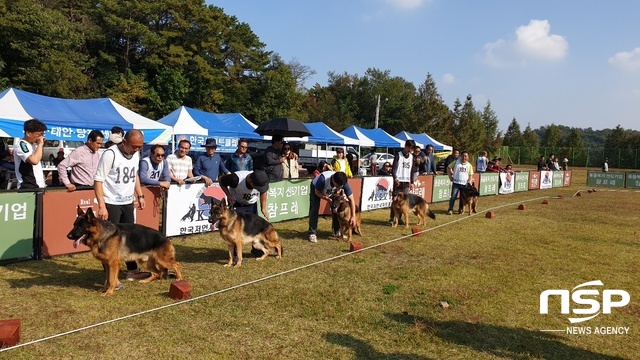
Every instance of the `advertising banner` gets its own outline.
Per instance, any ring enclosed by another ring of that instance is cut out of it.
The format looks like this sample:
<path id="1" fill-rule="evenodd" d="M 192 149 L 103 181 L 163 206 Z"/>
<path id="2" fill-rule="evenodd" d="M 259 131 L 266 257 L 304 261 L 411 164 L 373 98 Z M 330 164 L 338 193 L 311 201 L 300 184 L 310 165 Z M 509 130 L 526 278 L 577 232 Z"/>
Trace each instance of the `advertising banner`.
<path id="1" fill-rule="evenodd" d="M 540 172 L 538 171 L 531 171 L 529 177 L 529 190 L 533 190 L 541 188 L 540 187 Z"/>
<path id="2" fill-rule="evenodd" d="M 503 173 L 499 173 L 500 182 L 499 183 L 500 185 L 499 190 L 499 194 L 510 194 L 514 192 L 514 182 L 515 178 L 514 174 L 509 173 L 505 172 L 501 172 Z"/>
<path id="3" fill-rule="evenodd" d="M 93 189 L 79 190 L 72 192 L 67 192 L 65 187 L 54 190 L 47 190 L 43 196 L 43 247 L 42 252 L 45 257 L 89 251 L 87 246 L 80 244 L 77 248 L 73 248 L 73 242 L 66 237 L 72 227 L 77 215 L 77 205 L 84 211 L 91 207 L 95 214 L 98 210 L 97 200 Z M 135 213 L 136 223 L 158 230 L 161 210 L 160 187 L 147 188 L 143 187 L 142 191 L 145 198 L 145 209 L 139 210 L 136 203 Z"/>
<path id="4" fill-rule="evenodd" d="M 551 189 L 553 185 L 553 172 L 551 171 L 546 171 L 546 170 L 540 172 L 540 189 Z"/>
<path id="5" fill-rule="evenodd" d="M 625 187 L 630 188 L 640 188 L 640 172 L 627 172 L 626 174 L 626 178 Z"/>
<path id="6" fill-rule="evenodd" d="M 452 184 L 448 176 L 449 175 L 435 175 L 433 178 L 433 188 L 432 201 L 430 201 L 434 203 L 436 202 L 449 201 L 451 194 L 451 190 Z"/>
<path id="7" fill-rule="evenodd" d="M 566 187 L 571 186 L 572 174 L 572 173 L 569 169 L 568 171 L 564 171 L 564 175 L 563 186 Z"/>
<path id="8" fill-rule="evenodd" d="M 197 135 L 187 134 L 178 135 L 178 141 L 185 139 L 190 141 L 191 145 L 190 151 L 199 152 L 205 152 L 206 150 L 204 146 L 207 138 L 216 138 L 217 148 L 216 152 L 221 153 L 232 153 L 236 151 L 239 139 L 236 137 L 212 136 Z"/>
<path id="9" fill-rule="evenodd" d="M 414 189 L 410 192 L 413 194 L 419 196 L 428 202 L 432 200 L 433 183 L 434 179 L 434 175 L 419 175 L 414 182 Z"/>
<path id="10" fill-rule="evenodd" d="M 392 199 L 393 183 L 393 178 L 390 176 L 379 177 L 366 177 L 362 178 L 362 192 L 361 207 L 362 211 L 375 210 L 375 209 L 388 208 L 391 206 Z"/>
<path id="11" fill-rule="evenodd" d="M 552 186 L 553 188 L 562 187 L 564 186 L 564 172 L 562 171 L 553 171 L 552 180 Z"/>
<path id="12" fill-rule="evenodd" d="M 480 173 L 480 183 L 479 188 L 480 196 L 493 195 L 498 194 L 499 186 L 499 173 L 485 173 Z"/>
<path id="13" fill-rule="evenodd" d="M 267 204 L 267 212 L 269 217 L 269 221 L 273 223 L 276 222 L 307 217 L 309 213 L 310 179 L 299 180 L 291 180 L 272 182 L 269 185 Z M 260 208 L 258 203 L 258 214 L 263 218 Z"/>
<path id="14" fill-rule="evenodd" d="M 172 183 L 168 191 L 166 202 L 166 218 L 164 231 L 166 236 L 171 236 L 195 234 L 210 231 L 210 225 L 208 221 L 209 214 L 213 197 L 217 195 L 223 191 L 216 182 L 209 188 L 203 183 L 181 185 L 173 184 Z"/>
<path id="15" fill-rule="evenodd" d="M 587 180 L 587 185 L 592 186 L 622 187 L 626 186 L 625 185 L 625 173 L 608 172 L 592 171 L 588 171 Z"/>
<path id="16" fill-rule="evenodd" d="M 36 193 L 0 193 L 0 220 L 2 232 L 2 239 L 0 242 L 0 260 L 17 259 L 29 258 L 34 251 L 33 246 L 34 220 L 36 197 Z"/>
<path id="17" fill-rule="evenodd" d="M 514 191 L 517 192 L 527 191 L 529 187 L 529 172 L 516 172 L 515 175 Z"/>

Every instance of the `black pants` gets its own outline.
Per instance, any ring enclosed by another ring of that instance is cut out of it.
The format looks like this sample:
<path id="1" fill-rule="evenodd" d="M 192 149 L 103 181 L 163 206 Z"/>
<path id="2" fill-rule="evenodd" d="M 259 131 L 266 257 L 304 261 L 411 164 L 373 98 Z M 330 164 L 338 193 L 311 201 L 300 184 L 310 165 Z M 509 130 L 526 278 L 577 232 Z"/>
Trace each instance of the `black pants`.
<path id="1" fill-rule="evenodd" d="M 115 224 L 135 224 L 134 209 L 134 203 L 130 204 L 124 205 L 119 205 L 105 204 L 108 212 L 108 221 L 109 221 Z M 138 269 L 137 263 L 134 261 L 126 262 L 127 270 L 134 270 Z"/>

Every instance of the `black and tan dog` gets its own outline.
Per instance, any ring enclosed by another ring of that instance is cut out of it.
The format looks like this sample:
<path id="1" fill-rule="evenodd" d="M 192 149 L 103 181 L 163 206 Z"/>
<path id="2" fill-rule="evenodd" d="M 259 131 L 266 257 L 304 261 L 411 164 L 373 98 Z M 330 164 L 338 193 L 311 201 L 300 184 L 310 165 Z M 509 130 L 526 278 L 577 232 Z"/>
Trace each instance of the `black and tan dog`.
<path id="1" fill-rule="evenodd" d="M 472 183 L 467 183 L 464 189 L 460 190 L 460 197 L 462 201 L 463 205 L 468 207 L 468 213 L 470 216 L 472 212 L 477 214 L 477 204 L 479 195 L 480 195 L 478 190 Z"/>
<path id="2" fill-rule="evenodd" d="M 74 241 L 74 247 L 81 243 L 89 247 L 94 257 L 103 263 L 106 273 L 106 278 L 103 296 L 110 296 L 119 284 L 118 273 L 122 261 L 136 261 L 143 267 L 151 272 L 151 276 L 139 282 L 147 283 L 163 277 L 170 268 L 175 271 L 177 280 L 182 280 L 180 265 L 176 260 L 174 247 L 168 239 L 158 231 L 139 224 L 116 224 L 96 218 L 91 208 L 84 212 L 78 205 L 77 212 L 77 217 L 67 237 Z"/>
<path id="3" fill-rule="evenodd" d="M 243 244 L 252 244 L 256 250 L 261 250 L 264 254 L 256 260 L 262 260 L 268 256 L 275 247 L 276 253 L 276 258 L 280 259 L 282 255 L 282 247 L 277 233 L 271 223 L 255 214 L 238 212 L 232 209 L 228 208 L 225 201 L 220 204 L 214 204 L 211 209 L 209 220 L 213 227 L 217 227 L 223 240 L 228 243 L 229 255 L 229 260 L 225 267 L 233 266 L 240 267 L 242 263 L 242 252 Z M 233 263 L 234 249 L 237 255 L 237 261 L 235 265 Z"/>
<path id="4" fill-rule="evenodd" d="M 352 242 L 352 234 L 354 229 L 358 235 L 362 236 L 363 234 L 361 228 L 361 214 L 360 207 L 356 205 L 355 227 L 350 225 L 351 217 L 351 210 L 348 198 L 344 193 L 344 189 L 340 189 L 331 194 L 331 204 L 330 206 L 332 213 L 336 215 L 340 224 L 340 237 L 347 235 L 348 242 Z"/>
<path id="5" fill-rule="evenodd" d="M 435 220 L 435 214 L 430 210 L 427 202 L 422 198 L 416 195 L 406 193 L 402 190 L 398 189 L 393 191 L 392 204 L 392 208 L 394 212 L 394 216 L 393 227 L 397 227 L 399 220 L 404 213 L 405 227 L 409 228 L 409 211 L 412 210 L 413 212 L 419 219 L 417 225 L 426 226 L 426 215 Z"/>

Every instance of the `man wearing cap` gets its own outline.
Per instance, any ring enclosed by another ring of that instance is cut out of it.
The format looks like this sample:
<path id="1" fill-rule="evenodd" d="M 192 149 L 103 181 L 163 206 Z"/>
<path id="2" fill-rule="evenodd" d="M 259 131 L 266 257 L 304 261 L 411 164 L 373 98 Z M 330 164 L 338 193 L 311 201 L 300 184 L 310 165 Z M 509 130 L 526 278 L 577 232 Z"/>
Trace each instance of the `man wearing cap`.
<path id="1" fill-rule="evenodd" d="M 217 144 L 215 138 L 207 138 L 205 144 L 206 154 L 199 157 L 196 161 L 193 172 L 195 176 L 201 176 L 207 186 L 211 186 L 213 182 L 218 181 L 219 174 L 230 174 L 230 171 L 226 167 L 219 154 L 216 154 Z"/>
<path id="2" fill-rule="evenodd" d="M 59 179 L 69 192 L 75 191 L 77 186 L 93 186 L 94 182 L 94 176 L 96 172 L 100 158 L 99 149 L 103 146 L 104 136 L 102 132 L 98 130 L 92 130 L 89 134 L 87 140 L 84 145 L 73 150 L 68 157 L 61 161 L 57 166 Z M 66 171 L 71 168 L 70 176 Z"/>
<path id="3" fill-rule="evenodd" d="M 486 171 L 489 172 L 493 172 L 498 173 L 503 171 L 503 169 L 500 165 L 501 159 L 500 157 L 495 156 L 491 162 L 487 165 L 487 167 Z"/>
<path id="4" fill-rule="evenodd" d="M 230 205 L 236 205 L 236 211 L 247 212 L 257 214 L 257 203 L 260 199 L 261 211 L 265 219 L 269 219 L 267 211 L 267 193 L 269 189 L 269 179 L 267 173 L 261 170 L 253 171 L 239 171 L 221 176 L 219 181 L 220 186 L 227 196 L 227 200 Z"/>

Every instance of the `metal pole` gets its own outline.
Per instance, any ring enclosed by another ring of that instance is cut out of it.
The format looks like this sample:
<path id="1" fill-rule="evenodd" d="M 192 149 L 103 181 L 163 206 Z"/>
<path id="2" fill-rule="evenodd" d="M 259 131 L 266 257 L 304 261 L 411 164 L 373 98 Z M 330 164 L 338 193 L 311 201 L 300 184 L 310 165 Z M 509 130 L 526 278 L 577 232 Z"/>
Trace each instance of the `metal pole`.
<path id="1" fill-rule="evenodd" d="M 375 124 L 374 128 L 376 129 L 378 128 L 379 120 L 380 102 L 380 94 L 378 94 L 377 97 L 377 104 L 375 114 Z"/>

